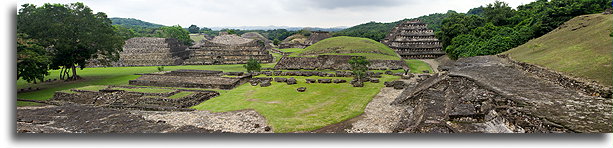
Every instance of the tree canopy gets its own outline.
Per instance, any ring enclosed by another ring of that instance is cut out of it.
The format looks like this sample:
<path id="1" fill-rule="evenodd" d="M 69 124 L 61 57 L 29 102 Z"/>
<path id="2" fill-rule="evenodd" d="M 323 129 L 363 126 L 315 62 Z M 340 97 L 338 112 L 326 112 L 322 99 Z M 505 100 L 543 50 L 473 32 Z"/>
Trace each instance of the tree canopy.
<path id="1" fill-rule="evenodd" d="M 79 2 L 70 4 L 45 4 L 39 7 L 31 4 L 23 4 L 17 15 L 17 32 L 27 34 L 31 38 L 37 40 L 40 45 L 48 48 L 52 57 L 51 64 L 51 69 L 72 69 L 72 79 L 78 78 L 76 71 L 76 67 L 85 68 L 88 60 L 100 56 L 114 60 L 118 59 L 119 53 L 122 49 L 124 42 L 123 38 L 116 32 L 116 28 L 111 25 L 111 20 L 107 18 L 106 14 L 102 12 L 95 13 L 88 7 Z"/>
<path id="2" fill-rule="evenodd" d="M 32 39 L 28 39 L 26 34 L 18 34 L 17 37 L 17 79 L 21 78 L 26 81 L 36 83 L 38 79 L 40 81 L 44 81 L 44 77 L 49 74 L 48 70 L 48 66 L 50 62 L 50 60 L 44 47 L 37 45 L 36 41 Z"/>

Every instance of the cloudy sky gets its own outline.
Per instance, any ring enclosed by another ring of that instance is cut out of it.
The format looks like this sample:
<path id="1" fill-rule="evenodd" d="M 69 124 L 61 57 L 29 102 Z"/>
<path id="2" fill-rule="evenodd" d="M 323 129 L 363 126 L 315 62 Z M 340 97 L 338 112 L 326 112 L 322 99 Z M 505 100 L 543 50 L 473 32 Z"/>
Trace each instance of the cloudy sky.
<path id="1" fill-rule="evenodd" d="M 391 22 L 407 18 L 412 18 L 433 13 L 443 13 L 450 9 L 460 12 L 465 12 L 472 8 L 494 2 L 496 0 L 175 0 L 171 1 L 161 0 L 82 0 L 78 1 L 72 0 L 22 0 L 17 2 L 17 10 L 21 4 L 28 3 L 39 5 L 46 3 L 63 3 L 82 2 L 97 12 L 105 12 L 110 17 L 134 18 L 163 25 L 180 25 L 184 27 L 194 24 L 199 26 L 212 27 L 257 26 L 267 26 L 318 27 L 352 26 L 371 21 L 382 22 Z M 508 3 L 514 8 L 522 4 L 526 4 L 535 0 L 501 0 Z"/>

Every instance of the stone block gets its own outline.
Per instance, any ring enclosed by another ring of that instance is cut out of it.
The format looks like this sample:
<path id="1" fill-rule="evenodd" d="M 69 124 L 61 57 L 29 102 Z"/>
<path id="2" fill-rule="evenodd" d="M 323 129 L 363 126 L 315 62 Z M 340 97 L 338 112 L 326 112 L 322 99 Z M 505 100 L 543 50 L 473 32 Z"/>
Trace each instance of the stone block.
<path id="1" fill-rule="evenodd" d="M 297 84 L 297 80 L 294 78 L 292 77 L 286 80 L 288 85 L 290 85 Z"/>
<path id="2" fill-rule="evenodd" d="M 298 90 L 296 91 L 301 92 L 305 92 L 306 91 L 306 87 L 300 87 L 296 89 Z"/>
<path id="3" fill-rule="evenodd" d="M 333 81 L 330 79 L 318 79 L 318 83 L 330 83 Z"/>
<path id="4" fill-rule="evenodd" d="M 334 78 L 333 83 L 346 83 L 347 81 L 343 79 L 335 79 Z"/>
<path id="5" fill-rule="evenodd" d="M 276 82 L 287 82 L 287 78 L 277 77 L 275 77 L 274 80 Z"/>

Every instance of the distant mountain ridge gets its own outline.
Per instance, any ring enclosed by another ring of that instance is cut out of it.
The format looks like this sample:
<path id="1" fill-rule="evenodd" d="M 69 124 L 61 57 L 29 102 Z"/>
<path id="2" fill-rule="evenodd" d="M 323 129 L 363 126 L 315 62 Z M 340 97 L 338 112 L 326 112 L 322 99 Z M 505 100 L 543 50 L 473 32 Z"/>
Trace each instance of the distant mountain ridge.
<path id="1" fill-rule="evenodd" d="M 119 25 L 128 28 L 133 28 L 137 27 L 142 28 L 157 28 L 165 26 L 163 25 L 157 24 L 144 21 L 138 19 L 130 18 L 123 18 L 115 17 L 109 19 L 111 20 L 113 25 Z"/>
<path id="2" fill-rule="evenodd" d="M 213 30 L 231 29 L 250 30 L 266 30 L 285 29 L 291 31 L 296 31 L 300 30 L 305 29 L 313 31 L 329 31 L 333 32 L 342 30 L 348 28 L 348 27 L 343 26 L 327 28 L 315 27 L 300 27 L 280 26 L 275 26 L 272 25 L 268 26 L 248 26 L 228 27 L 207 27 L 210 28 Z"/>

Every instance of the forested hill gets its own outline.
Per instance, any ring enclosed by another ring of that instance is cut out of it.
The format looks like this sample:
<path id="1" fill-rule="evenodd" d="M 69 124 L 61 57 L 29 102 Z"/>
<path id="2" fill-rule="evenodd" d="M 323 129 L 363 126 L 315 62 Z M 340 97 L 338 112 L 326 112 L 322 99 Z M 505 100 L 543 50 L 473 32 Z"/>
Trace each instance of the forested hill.
<path id="1" fill-rule="evenodd" d="M 347 36 L 360 37 L 369 38 L 378 41 L 382 40 L 392 28 L 398 24 L 398 23 L 413 19 L 405 19 L 394 22 L 387 23 L 375 22 L 370 22 L 351 27 L 337 32 L 334 36 Z M 422 16 L 414 19 L 418 19 L 423 22 L 427 23 L 429 28 L 434 30 L 435 32 L 440 31 L 442 21 L 447 15 L 447 14 L 452 12 L 455 13 L 454 11 L 449 11 L 446 13 L 438 13 Z"/>
<path id="2" fill-rule="evenodd" d="M 120 18 L 114 17 L 116 18 L 110 18 L 112 22 L 113 25 L 119 25 L 128 28 L 137 28 L 135 27 L 142 28 L 158 28 L 164 26 L 162 25 L 156 24 L 132 18 Z"/>

